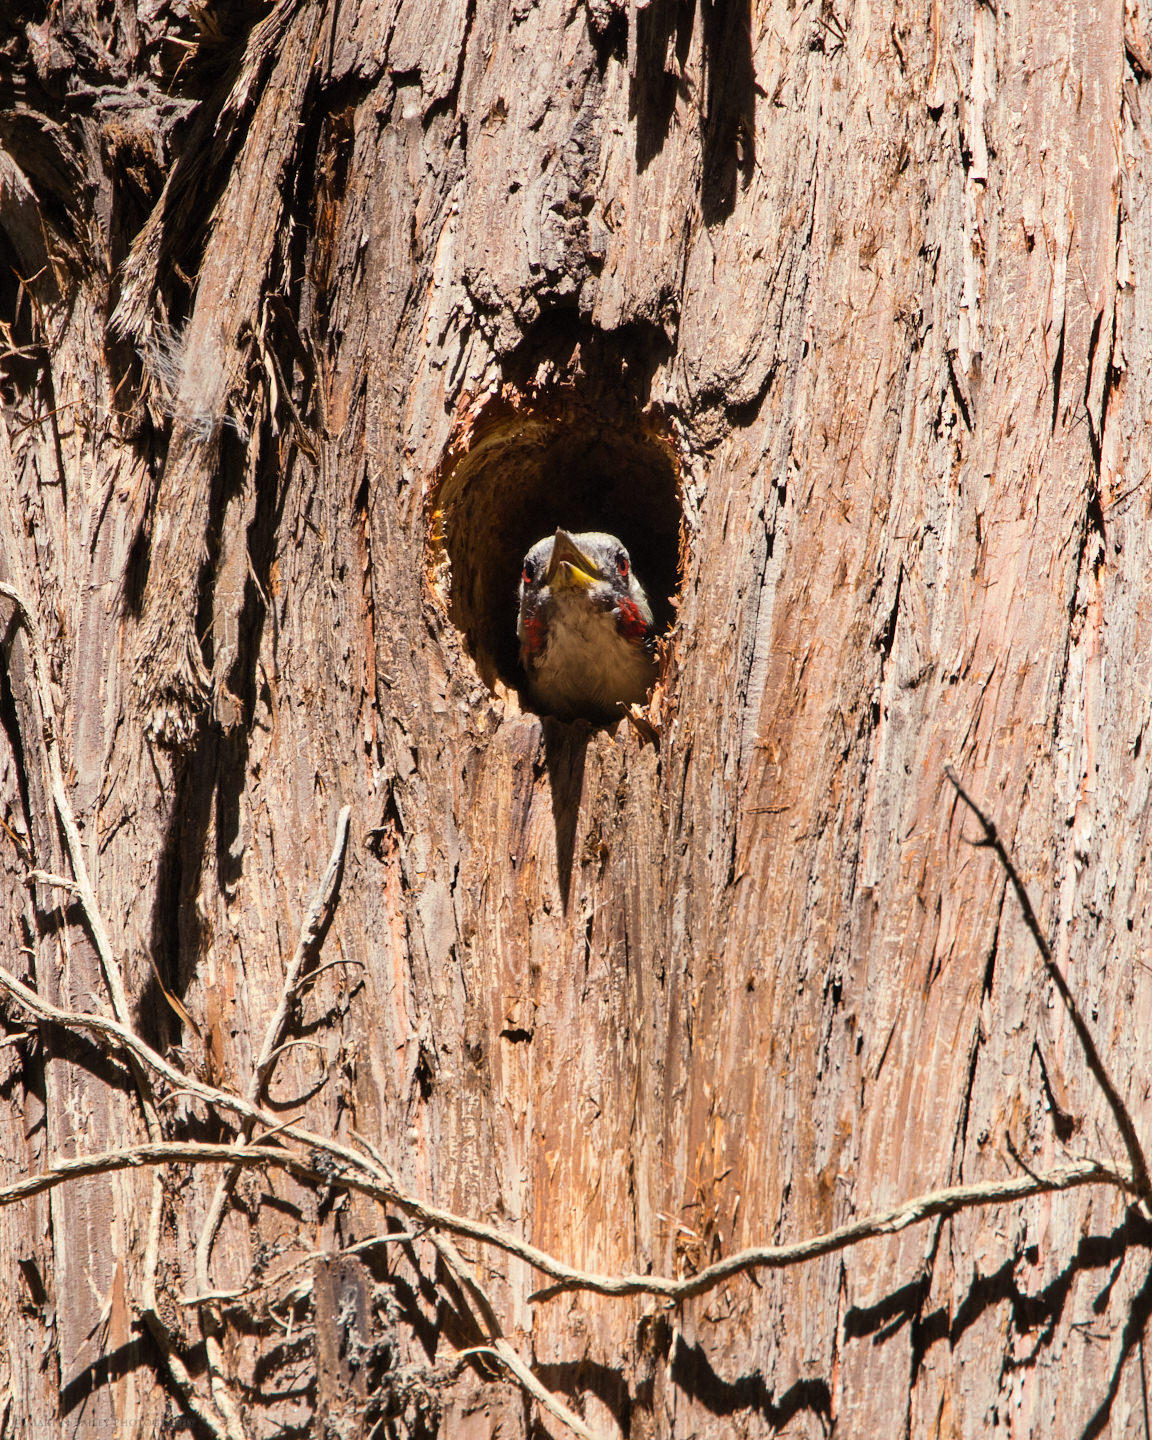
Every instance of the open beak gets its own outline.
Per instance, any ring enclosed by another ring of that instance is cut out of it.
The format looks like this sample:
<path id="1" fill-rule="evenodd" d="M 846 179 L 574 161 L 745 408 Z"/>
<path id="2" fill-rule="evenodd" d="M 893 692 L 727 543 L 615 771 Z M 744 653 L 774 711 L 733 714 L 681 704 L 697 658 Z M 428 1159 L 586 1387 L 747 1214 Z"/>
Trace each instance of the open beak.
<path id="1" fill-rule="evenodd" d="M 568 586 L 587 590 L 597 583 L 596 566 L 578 547 L 568 532 L 558 528 L 555 534 L 554 547 L 545 577 L 546 583 L 559 587 Z"/>

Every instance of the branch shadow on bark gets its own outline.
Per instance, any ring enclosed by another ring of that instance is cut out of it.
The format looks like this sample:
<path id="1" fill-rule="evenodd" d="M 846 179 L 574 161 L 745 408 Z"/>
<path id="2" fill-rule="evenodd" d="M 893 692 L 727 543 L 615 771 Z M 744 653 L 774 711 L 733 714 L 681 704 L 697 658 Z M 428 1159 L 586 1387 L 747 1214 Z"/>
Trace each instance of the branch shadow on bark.
<path id="1" fill-rule="evenodd" d="M 375 1275 L 379 1285 L 385 1288 L 394 1301 L 399 1323 L 406 1327 L 405 1332 L 411 1342 L 418 1346 L 428 1364 L 434 1363 L 442 1327 L 439 1314 L 434 1322 L 421 1307 L 420 1298 L 422 1294 L 426 1305 L 436 1306 L 439 1300 L 434 1284 L 421 1270 L 412 1249 L 406 1246 L 410 1265 L 417 1278 L 415 1282 L 393 1269 Z"/>
<path id="2" fill-rule="evenodd" d="M 959 1346 L 966 1332 L 989 1310 L 1005 1303 L 1010 1307 L 1013 1332 L 1019 1336 L 1036 1335 L 1028 1353 L 1012 1357 L 1010 1369 L 1029 1368 L 1038 1362 L 1041 1351 L 1053 1342 L 1076 1280 L 1084 1272 L 1109 1269 L 1110 1275 L 1092 1303 L 1093 1314 L 1106 1311 L 1111 1291 L 1129 1253 L 1134 1250 L 1152 1251 L 1152 1224 L 1133 1205 L 1110 1233 L 1084 1236 L 1066 1265 L 1042 1290 L 1031 1293 L 1021 1288 L 1016 1277 L 1021 1261 L 1032 1259 L 1026 1247 L 1009 1256 L 998 1269 L 988 1274 L 977 1273 L 958 1307 L 940 1306 L 926 1314 L 922 1313 L 932 1287 L 929 1273 L 897 1289 L 870 1306 L 849 1308 L 844 1317 L 845 1340 L 871 1340 L 881 1344 L 908 1324 L 912 1326 L 912 1374 L 916 1374 L 929 1350 L 943 1340 L 953 1349 Z M 1142 1304 L 1139 1295 L 1133 1302 L 1125 1335 Z M 1144 1289 L 1152 1283 L 1152 1271 Z"/>
<path id="3" fill-rule="evenodd" d="M 545 761 L 551 793 L 555 833 L 557 876 L 564 912 L 568 909 L 587 746 L 591 731 L 587 722 L 564 723 L 546 715 L 542 720 Z"/>
<path id="4" fill-rule="evenodd" d="M 678 1335 L 672 1357 L 671 1378 L 678 1389 L 716 1416 L 726 1416 L 758 1411 L 775 1431 L 781 1429 L 803 1411 L 816 1416 L 827 1431 L 832 1423 L 831 1390 L 825 1378 L 814 1377 L 798 1380 L 777 1400 L 769 1390 L 761 1374 L 755 1370 L 729 1382 L 717 1374 L 703 1348 L 698 1344 L 690 1345 Z"/>
<path id="5" fill-rule="evenodd" d="M 15 785 L 24 816 L 35 817 L 39 808 L 33 804 L 28 765 L 16 696 L 14 692 L 11 671 L 14 641 L 20 626 L 19 617 L 14 613 L 0 635 L 0 696 L 0 729 L 4 734 L 13 757 Z M 42 923 L 38 914 L 37 925 Z"/>
<path id="6" fill-rule="evenodd" d="M 131 1074 L 120 1059 L 86 1037 L 63 1027 L 43 1030 L 43 1041 L 35 1067 L 41 1078 L 38 1083 L 43 1087 L 43 1077 L 53 1063 L 63 1063 L 81 1070 L 106 1092 L 126 1096 L 131 1095 L 133 1087 Z M 25 1068 L 31 1070 L 29 1063 Z"/>
<path id="7" fill-rule="evenodd" d="M 216 776 L 216 866 L 221 885 L 237 883 L 243 871 L 243 852 L 237 853 L 236 842 L 240 833 L 242 801 L 248 777 L 251 732 L 258 701 L 260 656 L 265 624 L 272 624 L 275 651 L 277 620 L 275 605 L 269 603 L 271 575 L 280 539 L 291 471 L 283 484 L 269 466 L 262 465 L 256 475 L 254 512 L 243 537 L 249 568 L 236 625 L 236 652 L 223 680 L 229 703 L 239 712 L 227 728 L 222 727 Z M 271 447 L 263 447 L 264 457 L 273 453 Z"/>
<path id="8" fill-rule="evenodd" d="M 635 26 L 633 72 L 629 95 L 630 115 L 636 119 L 636 156 L 638 171 L 643 172 L 660 153 L 668 136 L 675 112 L 678 93 L 688 95 L 684 72 L 688 60 L 696 12 L 695 0 L 679 0 L 676 4 L 636 7 L 631 14 Z M 676 70 L 670 70 L 674 53 Z"/>
<path id="9" fill-rule="evenodd" d="M 387 1253 L 363 1258 L 377 1295 L 388 1295 L 391 1321 L 383 1340 L 375 1339 L 366 1361 L 371 1374 L 369 1411 L 377 1423 L 388 1418 L 394 1401 L 424 1377 L 446 1378 L 467 1368 L 485 1386 L 504 1380 L 502 1368 L 483 1353 L 487 1339 L 457 1277 L 438 1254 L 430 1267 L 423 1266 L 412 1243 L 404 1242 Z M 452 1352 L 446 1359 L 440 1352 L 444 1340 Z M 388 1228 L 396 1234 L 397 1222 L 392 1220 Z M 374 1304 L 377 1328 L 380 1305 Z M 427 1393 L 434 1399 L 434 1388 Z"/>
<path id="10" fill-rule="evenodd" d="M 751 42 L 751 0 L 732 0 L 728 3 L 706 3 L 704 7 L 704 41 L 707 71 L 706 98 L 703 119 L 704 144 L 701 204 L 705 224 L 712 226 L 726 220 L 735 208 L 737 191 L 748 186 L 755 168 L 755 105 L 756 81 Z"/>
<path id="11" fill-rule="evenodd" d="M 221 887 L 237 882 L 244 868 L 243 852 L 235 845 L 241 829 L 241 804 L 248 773 L 251 727 L 257 704 L 260 651 L 265 623 L 276 621 L 275 608 L 267 603 L 267 581 L 281 528 L 288 486 L 278 484 L 272 474 L 258 473 L 254 513 L 242 539 L 251 566 L 238 615 L 217 615 L 222 603 L 214 585 L 228 506 L 240 495 L 245 482 L 243 449 L 228 436 L 222 440 L 220 464 L 214 484 L 209 528 L 212 554 L 202 597 L 198 629 L 209 637 L 205 647 L 210 664 L 213 659 L 212 630 L 218 618 L 236 630 L 235 653 L 224 677 L 227 705 L 234 712 L 226 724 L 205 715 L 190 753 L 180 757 L 169 824 L 159 862 L 152 921 L 152 954 L 162 977 L 176 995 L 182 998 L 199 956 L 198 908 L 191 902 L 198 889 L 207 855 L 206 838 L 214 819 L 216 880 Z M 149 977 L 143 989 L 138 1019 L 144 1034 L 150 1033 L 146 1017 L 166 1013 L 156 977 Z"/>
<path id="12" fill-rule="evenodd" d="M 66 1417 L 83 1408 L 97 1392 L 141 1370 L 145 1364 L 155 1373 L 157 1386 L 162 1383 L 160 1373 L 151 1360 L 144 1361 L 145 1352 L 156 1354 L 155 1348 L 146 1337 L 135 1338 L 109 1351 L 100 1349 L 102 1337 L 99 1330 L 89 1338 L 89 1344 L 99 1352 L 91 1362 L 60 1386 L 60 1417 Z"/>
<path id="13" fill-rule="evenodd" d="M 537 1363 L 534 1367 L 536 1375 L 546 1387 L 554 1393 L 564 1395 L 572 1406 L 580 1405 L 584 1395 L 594 1395 L 612 1415 L 623 1437 L 631 1433 L 631 1411 L 633 1403 L 622 1369 L 584 1358 L 576 1361 L 555 1363 Z"/>
<path id="14" fill-rule="evenodd" d="M 751 39 L 751 0 L 716 3 L 705 0 L 702 14 L 704 79 L 699 89 L 687 71 L 696 12 L 695 0 L 680 0 L 676 5 L 652 5 L 632 10 L 636 33 L 630 49 L 630 113 L 636 122 L 636 160 L 641 173 L 660 154 L 670 132 L 678 97 L 695 104 L 699 111 L 703 138 L 703 167 L 700 196 L 703 219 L 708 226 L 720 223 L 734 212 L 738 190 L 747 186 L 755 169 L 755 107 L 756 81 Z"/>
<path id="15" fill-rule="evenodd" d="M 141 984 L 136 1009 L 136 1022 L 141 1034 L 158 1045 L 175 1037 L 169 1010 L 162 992 L 162 984 L 181 1000 L 199 954 L 202 923 L 194 903 L 211 814 L 214 737 L 205 735 L 178 767 L 169 822 L 158 857 L 151 922 L 150 947 L 153 968 Z M 194 873 L 188 873 L 187 857 L 192 857 Z"/>
<path id="16" fill-rule="evenodd" d="M 1123 1332 L 1121 1344 L 1105 1396 L 1082 1432 L 1082 1440 L 1091 1440 L 1107 1431 L 1113 1404 L 1118 1393 L 1124 1370 L 1133 1349 L 1137 1349 L 1142 1372 L 1141 1385 L 1144 1403 L 1145 1434 L 1147 1434 L 1148 1407 L 1147 1378 L 1143 1372 L 1144 1358 L 1143 1337 L 1152 1316 L 1152 1267 L 1138 1293 L 1133 1297 Z"/>

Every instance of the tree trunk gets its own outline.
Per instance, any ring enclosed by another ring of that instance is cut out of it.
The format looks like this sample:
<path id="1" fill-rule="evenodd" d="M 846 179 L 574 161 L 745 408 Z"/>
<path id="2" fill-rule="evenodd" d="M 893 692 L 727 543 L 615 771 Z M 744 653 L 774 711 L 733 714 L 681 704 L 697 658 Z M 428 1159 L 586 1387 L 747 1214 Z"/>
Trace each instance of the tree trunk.
<path id="1" fill-rule="evenodd" d="M 427 3 L 35 7 L 0 21 L 0 582 L 4 649 L 0 781 L 8 971 L 73 1019 L 44 1020 L 6 981 L 1 1186 L 78 1156 L 161 1140 L 278 1144 L 294 1165 L 148 1164 L 72 1180 L 0 1210 L 0 1251 L 13 1278 L 0 1309 L 4 1433 L 248 1435 L 561 1436 L 572 1421 L 597 1437 L 1148 1435 L 1144 1332 L 1152 1306 L 1146 1185 L 1149 878 L 1150 557 L 1147 119 L 1152 47 L 1139 1 L 990 8 L 542 0 Z M 667 636 L 647 722 L 569 723 L 531 713 L 517 662 L 516 589 L 523 552 L 556 527 L 611 530 L 628 546 Z M 416 1202 L 489 1226 L 585 1272 L 685 1278 L 746 1247 L 800 1241 L 944 1187 L 1046 1175 L 1073 1160 L 1098 1160 L 1112 1178 L 938 1214 L 797 1265 L 735 1274 L 695 1298 L 560 1292 L 530 1260 L 421 1212 Z M 1055 956 L 1045 967 L 1005 867 L 948 777 L 948 767 L 1004 840 Z M 384 1206 L 304 1131 L 361 1152 L 394 1201 Z M 74 1018 L 118 1015 L 179 1077 Z M 1059 968 L 1120 1099 L 1111 1104 L 1060 990 Z M 195 1085 L 263 1106 L 250 1124 Z"/>

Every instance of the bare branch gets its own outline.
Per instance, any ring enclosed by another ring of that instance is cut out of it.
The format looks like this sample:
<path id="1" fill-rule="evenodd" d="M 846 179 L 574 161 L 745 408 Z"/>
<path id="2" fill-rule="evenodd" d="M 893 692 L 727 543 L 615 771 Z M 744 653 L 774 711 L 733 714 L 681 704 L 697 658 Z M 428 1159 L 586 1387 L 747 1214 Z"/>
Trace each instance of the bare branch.
<path id="1" fill-rule="evenodd" d="M 254 1080 L 249 1090 L 249 1099 L 258 1103 L 271 1069 L 287 1023 L 289 1009 L 301 982 L 306 964 L 317 956 L 321 938 L 332 916 L 337 884 L 341 873 L 348 840 L 351 808 L 346 804 L 339 812 L 336 823 L 336 836 L 328 864 L 302 924 L 297 947 L 285 978 L 278 1007 L 269 1023 L 260 1055 L 256 1063 Z"/>
<path id="2" fill-rule="evenodd" d="M 718 1287 L 736 1274 L 762 1269 L 783 1269 L 937 1217 L 947 1217 L 967 1209 L 1017 1201 L 1034 1195 L 1098 1184 L 1133 1191 L 1132 1178 L 1087 1159 L 1046 1172 L 1005 1180 L 954 1186 L 917 1197 L 824 1234 L 787 1245 L 759 1247 L 736 1252 L 692 1276 L 678 1281 L 652 1276 L 603 1276 L 571 1271 L 569 1277 L 530 1296 L 529 1300 L 542 1301 L 568 1291 L 586 1290 L 605 1295 L 653 1294 L 678 1303 Z"/>
<path id="3" fill-rule="evenodd" d="M 59 749 L 58 726 L 51 694 L 45 651 L 38 621 L 31 607 L 17 589 L 0 581 L 0 594 L 13 602 L 25 635 L 31 660 L 32 680 L 42 718 L 41 737 L 52 799 L 63 832 L 74 877 L 74 884 L 54 878 L 47 883 L 64 883 L 78 894 L 107 981 L 115 1015 L 122 1025 L 129 1025 L 130 1010 L 121 972 L 89 877 L 81 839 L 64 783 Z M 160 1138 L 153 1112 L 148 1117 L 152 1139 Z M 146 1110 L 150 1107 L 146 1088 L 142 1094 Z"/>
<path id="4" fill-rule="evenodd" d="M 77 894 L 99 958 L 119 1026 L 131 1035 L 129 1006 L 123 976 L 87 870 L 82 841 L 64 782 L 59 747 L 59 727 L 54 708 L 44 645 L 36 615 L 21 593 L 11 585 L 0 583 L 0 593 L 12 602 L 24 631 L 31 661 L 31 677 L 41 715 L 40 740 L 52 800 L 64 836 L 74 880 L 33 871 L 34 877 Z M 218 1440 L 231 1440 L 231 1431 L 200 1395 L 156 1307 L 155 1276 L 158 1261 L 163 1191 L 158 1173 L 153 1179 L 143 1278 L 142 1317 L 167 1362 L 169 1374 L 188 1407 L 195 1413 Z M 151 1143 L 160 1143 L 162 1132 L 144 1058 L 130 1053 L 129 1061 Z M 185 1008 L 170 992 L 157 972 L 160 989 L 177 1013 L 196 1028 Z"/>
<path id="5" fill-rule="evenodd" d="M 150 1047 L 131 1029 L 106 1016 L 64 1010 L 52 1005 L 0 966 L 0 984 L 24 1009 L 44 1022 L 90 1034 L 107 1044 L 126 1051 L 161 1076 L 172 1086 L 219 1110 L 249 1118 L 269 1130 L 276 1130 L 308 1147 L 328 1154 L 336 1161 L 340 1174 L 326 1177 L 350 1183 L 346 1170 L 350 1169 L 370 1181 L 380 1173 L 361 1153 L 327 1137 L 308 1131 L 297 1125 L 285 1125 L 281 1119 L 240 1096 L 217 1088 L 179 1070 Z M 380 1184 L 377 1188 L 390 1192 L 383 1198 L 392 1199 L 391 1188 Z"/>
<path id="6" fill-rule="evenodd" d="M 1124 1142 L 1132 1172 L 1132 1187 L 1141 1199 L 1152 1204 L 1152 1180 L 1138 1133 L 1127 1106 L 1111 1078 L 1075 999 L 1040 926 L 1025 886 L 993 823 L 983 812 L 960 783 L 952 767 L 947 766 L 944 771 L 959 797 L 976 818 L 984 833 L 984 844 L 994 851 L 1014 889 L 1025 923 L 1033 938 L 1048 974 L 1059 993 L 1080 1043 L 1090 1070 L 1107 1100 Z"/>
<path id="7" fill-rule="evenodd" d="M 114 1150 L 58 1159 L 49 1169 L 0 1187 L 0 1207 L 19 1202 L 53 1189 L 66 1182 L 125 1169 L 184 1163 L 207 1164 L 230 1163 L 246 1165 L 272 1165 L 292 1172 L 299 1178 L 313 1181 L 319 1178 L 318 1172 L 286 1149 L 269 1146 L 237 1147 L 233 1145 L 169 1140 L 156 1143 L 149 1142 Z"/>
<path id="8" fill-rule="evenodd" d="M 80 894 L 80 888 L 76 882 L 43 869 L 31 868 L 24 874 L 24 884 L 41 883 L 51 887 L 60 888 L 75 894 Z"/>
<path id="9" fill-rule="evenodd" d="M 524 1391 L 583 1440 L 596 1440 L 581 1419 L 543 1385 L 504 1337 L 492 1304 L 475 1274 L 451 1240 L 445 1237 L 429 1233 L 427 1237 L 479 1312 L 482 1331 L 486 1333 L 490 1345 L 472 1348 L 469 1353 L 484 1353 L 497 1358 L 513 1375 Z"/>
<path id="10" fill-rule="evenodd" d="M 257 1105 L 281 1048 L 281 1042 L 305 965 L 317 956 L 321 938 L 331 919 L 349 834 L 350 806 L 344 805 L 337 816 L 335 841 L 327 866 L 301 926 L 297 947 L 284 979 L 278 1006 L 268 1025 L 261 1051 L 248 1087 L 248 1100 Z M 195 1255 L 195 1277 L 198 1290 L 207 1296 L 212 1290 L 210 1270 L 212 1248 L 230 1195 L 240 1172 L 239 1163 L 221 1176 L 216 1185 L 197 1244 Z M 224 1351 L 219 1337 L 220 1319 L 210 1302 L 206 1302 L 200 1314 L 212 1391 L 217 1404 L 237 1430 L 242 1424 L 228 1388 Z M 251 1137 L 257 1120 L 245 1115 L 235 1146 L 243 1147 Z"/>
<path id="11" fill-rule="evenodd" d="M 580 1271 L 494 1227 L 423 1204 L 383 1178 L 375 1180 L 363 1170 L 333 1178 L 329 1167 L 314 1154 L 304 1157 L 285 1148 L 256 1145 L 241 1147 L 190 1142 L 166 1141 L 64 1160 L 45 1173 L 24 1178 L 0 1189 L 0 1206 L 15 1203 L 70 1180 L 123 1168 L 176 1163 L 242 1164 L 278 1167 L 306 1183 L 340 1184 L 406 1211 L 429 1228 L 461 1235 L 511 1254 L 560 1282 L 528 1298 L 539 1303 L 566 1291 L 585 1290 L 609 1296 L 652 1294 L 675 1304 L 714 1289 L 739 1273 L 765 1268 L 782 1270 L 937 1217 L 947 1217 L 962 1210 L 1018 1201 L 1036 1195 L 1100 1184 L 1134 1193 L 1131 1177 L 1087 1159 L 1051 1170 L 1005 1180 L 955 1186 L 926 1194 L 823 1235 L 786 1245 L 753 1248 L 736 1253 L 681 1281 L 653 1275 L 602 1275 Z M 365 1246 L 393 1237 L 373 1237 Z"/>
<path id="12" fill-rule="evenodd" d="M 1018 1201 L 1034 1195 L 1099 1184 L 1137 1194 L 1133 1176 L 1086 1159 L 1049 1171 L 997 1181 L 960 1185 L 932 1192 L 824 1234 L 789 1245 L 760 1247 L 738 1252 L 683 1280 L 651 1275 L 603 1275 L 579 1271 L 526 1242 L 484 1223 L 431 1206 L 403 1191 L 377 1151 L 367 1156 L 331 1139 L 282 1122 L 250 1102 L 180 1073 L 139 1039 L 109 1018 L 61 1012 L 0 968 L 0 984 L 32 1014 L 52 1023 L 87 1031 L 129 1049 L 176 1086 L 182 1086 L 208 1104 L 250 1118 L 313 1151 L 308 1157 L 271 1147 L 212 1147 L 211 1161 L 259 1154 L 259 1163 L 279 1166 L 309 1181 L 345 1187 L 399 1209 L 428 1228 L 463 1236 L 513 1255 L 557 1282 L 529 1297 L 538 1303 L 568 1291 L 586 1291 L 611 1296 L 650 1294 L 675 1304 L 714 1289 L 738 1274 L 764 1268 L 777 1269 L 802 1263 L 936 1217 L 946 1217 L 965 1209 Z M 138 1160 L 122 1159 L 119 1164 L 172 1162 L 168 1147 L 137 1147 Z M 37 1185 L 42 1177 L 31 1177 L 20 1185 Z M 189 1159 L 195 1147 L 187 1146 L 183 1156 Z M 21 1191 L 8 1199 L 24 1198 Z"/>

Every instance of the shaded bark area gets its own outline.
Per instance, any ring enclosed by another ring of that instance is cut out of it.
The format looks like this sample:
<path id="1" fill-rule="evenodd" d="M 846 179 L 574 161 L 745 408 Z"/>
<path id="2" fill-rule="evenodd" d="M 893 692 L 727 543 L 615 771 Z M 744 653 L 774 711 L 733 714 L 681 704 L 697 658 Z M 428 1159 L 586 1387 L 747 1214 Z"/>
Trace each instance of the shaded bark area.
<path id="1" fill-rule="evenodd" d="M 217 1086 L 245 1092 L 343 803 L 354 823 L 336 914 L 266 1102 L 321 1133 L 365 1135 L 414 1194 L 496 1224 L 584 1269 L 683 1275 L 750 1243 L 798 1239 L 951 1182 L 991 1179 L 1026 1165 L 1123 1150 L 1002 875 L 944 778 L 949 764 L 1001 829 L 1142 1136 L 1152 1116 L 1143 1078 L 1149 1005 L 1149 559 L 1147 27 L 1139 4 L 850 8 L 830 4 L 310 3 L 22 9 L 0 25 L 0 577 L 30 599 L 45 633 L 70 797 L 144 1038 Z M 666 1309 L 650 1301 L 568 1296 L 532 1303 L 539 1278 L 520 1260 L 469 1252 L 507 1338 L 597 1436 L 1143 1434 L 1143 1334 L 1152 1304 L 1148 1222 L 1111 1191 L 1080 1190 L 940 1221 Z M 156 1305 L 197 1387 L 210 1396 L 213 1336 L 245 1429 L 471 1437 L 559 1429 L 484 1355 L 467 1286 L 425 1239 L 403 1236 L 360 1259 L 319 1257 L 400 1224 L 363 1200 L 270 1172 L 240 1180 L 210 1258 L 216 1291 L 261 1285 L 212 1312 L 185 1304 L 214 1177 L 175 1168 L 165 1178 Z M 21 1284 L 0 1298 L 0 1379 L 13 1431 L 160 1433 L 187 1412 L 140 1317 L 152 1181 L 129 1169 L 0 1210 L 0 1248 Z M 515 663 L 514 588 L 522 549 L 556 524 L 596 519 L 619 532 L 671 621 L 651 744 L 631 726 L 566 725 L 524 709 Z M 68 870 L 46 776 L 26 643 L 5 602 L 0 700 L 0 850 L 11 969 L 62 1006 L 108 1008 L 92 938 L 66 892 L 25 872 Z M 0 1048 L 0 1145 L 12 1175 L 144 1134 L 127 1068 L 95 1047 L 48 1030 Z M 171 1134 L 222 1139 L 219 1119 L 178 1095 L 163 1110 Z M 271 1281 L 297 1262 L 314 1278 L 296 1291 Z"/>

